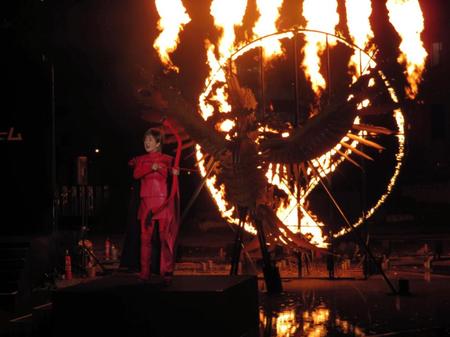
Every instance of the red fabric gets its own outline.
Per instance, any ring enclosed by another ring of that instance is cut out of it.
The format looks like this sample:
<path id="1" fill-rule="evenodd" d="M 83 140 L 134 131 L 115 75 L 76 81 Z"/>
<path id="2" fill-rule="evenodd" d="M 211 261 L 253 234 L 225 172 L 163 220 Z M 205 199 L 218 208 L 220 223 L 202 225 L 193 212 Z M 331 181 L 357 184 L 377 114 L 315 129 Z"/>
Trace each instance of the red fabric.
<path id="1" fill-rule="evenodd" d="M 133 175 L 135 179 L 140 179 L 141 182 L 140 193 L 141 200 L 138 212 L 138 219 L 145 219 L 147 216 L 150 209 L 153 213 L 153 219 L 167 219 L 173 216 L 168 207 L 161 208 L 168 196 L 167 185 L 168 168 L 171 167 L 172 157 L 158 152 L 153 152 L 135 158 L 135 165 Z M 152 168 L 155 163 L 160 167 L 156 171 Z"/>
<path id="2" fill-rule="evenodd" d="M 135 158 L 135 165 L 133 175 L 135 179 L 141 179 L 141 184 L 140 197 L 167 197 L 167 181 L 168 169 L 171 165 L 172 157 L 158 152 L 153 152 Z M 159 168 L 155 171 L 152 167 L 154 164 L 158 164 Z"/>
<path id="3" fill-rule="evenodd" d="M 141 229 L 141 272 L 140 277 L 146 279 L 150 278 L 151 244 L 151 239 L 155 225 L 155 221 L 159 221 L 159 235 L 161 243 L 161 251 L 160 272 L 162 275 L 173 272 L 174 264 L 174 244 L 176 236 L 178 232 L 177 219 L 174 202 L 178 198 L 173 198 L 168 196 L 167 180 L 169 171 L 171 169 L 172 157 L 158 152 L 153 152 L 135 158 L 130 163 L 134 168 L 133 175 L 135 179 L 140 179 L 141 183 L 140 194 L 141 198 L 138 213 Z M 158 164 L 158 170 L 153 170 L 153 164 Z M 147 219 L 150 211 L 152 212 L 152 216 L 150 220 Z"/>
<path id="4" fill-rule="evenodd" d="M 169 207 L 171 211 L 171 214 L 173 214 L 168 225 L 167 240 L 172 254 L 174 254 L 178 232 L 180 224 L 179 199 L 178 175 L 173 175 L 173 181 L 172 186 L 169 198 L 167 200 L 169 203 Z M 168 121 L 170 120 L 166 118 L 162 124 L 169 129 L 174 135 L 177 141 L 177 147 L 176 154 L 174 162 L 174 169 L 177 169 L 179 171 L 181 156 L 182 146 L 182 142 L 181 138 L 178 133 L 176 128 Z"/>
<path id="5" fill-rule="evenodd" d="M 169 232 L 169 222 L 163 218 L 159 222 L 159 234 L 161 245 L 160 268 L 160 275 L 172 274 L 174 269 L 174 260 L 173 251 L 170 245 L 170 240 L 168 240 Z M 141 270 L 140 277 L 147 280 L 150 276 L 151 267 L 150 267 L 152 247 L 151 246 L 151 240 L 156 221 L 152 221 L 151 224 L 145 224 L 145 220 L 141 220 Z"/>

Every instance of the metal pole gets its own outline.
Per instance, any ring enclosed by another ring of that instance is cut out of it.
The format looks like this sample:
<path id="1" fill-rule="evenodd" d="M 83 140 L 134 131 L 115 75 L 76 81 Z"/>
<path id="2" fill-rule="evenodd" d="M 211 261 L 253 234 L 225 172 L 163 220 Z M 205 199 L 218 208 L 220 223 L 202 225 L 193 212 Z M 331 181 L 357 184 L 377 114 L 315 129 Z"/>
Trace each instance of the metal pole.
<path id="1" fill-rule="evenodd" d="M 242 236 L 243 238 L 243 232 L 245 220 L 247 211 L 243 212 L 239 211 L 239 222 L 238 227 L 235 233 L 235 238 L 232 255 L 231 262 L 230 275 L 238 275 L 239 266 L 241 251 L 243 247 Z"/>
<path id="2" fill-rule="evenodd" d="M 298 70 L 299 66 L 298 57 L 298 34 L 296 29 L 293 40 L 294 47 L 293 45 L 294 51 L 294 67 L 295 81 L 294 85 L 295 95 L 295 101 L 296 113 L 294 121 L 294 125 L 297 127 L 301 121 L 299 101 L 300 100 L 299 95 L 299 75 Z"/>
<path id="3" fill-rule="evenodd" d="M 55 76 L 54 65 L 52 62 L 51 67 L 51 144 L 52 148 L 51 163 L 51 170 L 52 192 L 52 232 L 56 233 L 58 225 L 57 222 L 57 193 L 56 170 L 56 119 L 55 88 Z"/>
<path id="4" fill-rule="evenodd" d="M 361 76 L 362 74 L 363 69 L 362 66 L 362 52 L 360 48 L 359 50 L 359 71 Z M 370 61 L 369 62 L 370 64 Z"/>
<path id="5" fill-rule="evenodd" d="M 361 215 L 364 219 L 364 213 L 366 209 L 366 203 L 367 205 L 366 197 L 366 193 L 367 189 L 366 185 L 367 183 L 366 178 L 365 161 L 364 156 L 360 158 L 361 163 L 361 167 L 363 168 L 361 172 L 361 196 L 360 194 L 361 200 L 361 209 L 363 210 Z M 359 52 L 359 56 L 360 76 L 361 76 L 363 71 L 362 58 L 362 51 L 360 48 Z M 369 233 L 367 223 L 366 228 L 366 236 L 368 237 Z M 361 144 L 362 149 L 360 150 L 364 153 L 364 144 Z"/>
<path id="6" fill-rule="evenodd" d="M 295 96 L 295 112 L 294 125 L 296 128 L 299 127 L 301 121 L 300 110 L 299 84 L 299 77 L 298 46 L 298 34 L 296 29 L 293 40 L 294 56 L 294 68 L 295 80 L 294 84 Z M 299 181 L 300 177 L 299 173 L 296 181 L 297 193 L 296 197 L 297 207 L 297 222 L 298 220 L 297 228 L 300 233 L 301 227 L 301 223 L 302 215 L 300 205 L 300 185 Z M 299 164 L 294 164 L 298 166 L 295 169 L 300 172 Z"/>
<path id="7" fill-rule="evenodd" d="M 259 56 L 260 64 L 260 75 L 261 95 L 261 107 L 260 111 L 261 115 L 260 117 L 264 117 L 265 113 L 265 105 L 266 101 L 265 94 L 265 83 L 264 64 L 264 52 L 263 47 L 262 45 L 259 49 L 260 53 L 260 58 Z"/>
<path id="8" fill-rule="evenodd" d="M 374 262 L 383 278 L 393 293 L 394 294 L 398 294 L 398 292 L 394 286 L 384 272 L 367 245 L 356 230 L 356 228 L 351 224 L 343 211 L 327 187 L 323 181 L 320 175 L 312 164 L 312 163 L 308 162 L 308 164 L 315 173 L 319 179 L 321 185 L 336 208 L 344 220 L 345 224 L 351 229 L 359 242 L 359 243 L 364 249 L 368 257 Z"/>
<path id="9" fill-rule="evenodd" d="M 183 222 L 190 209 L 199 195 L 206 182 L 213 170 L 216 166 L 218 162 L 214 162 L 213 160 L 215 159 L 211 158 L 209 163 L 205 166 L 207 171 L 201 182 L 197 187 L 188 203 L 185 208 L 181 217 L 180 222 L 180 223 L 184 223 Z"/>
<path id="10" fill-rule="evenodd" d="M 330 54 L 329 39 L 329 34 L 326 34 L 326 41 L 327 61 L 327 78 L 328 98 L 328 103 L 330 103 L 332 94 L 332 87 L 331 83 L 332 79 L 331 72 Z"/>

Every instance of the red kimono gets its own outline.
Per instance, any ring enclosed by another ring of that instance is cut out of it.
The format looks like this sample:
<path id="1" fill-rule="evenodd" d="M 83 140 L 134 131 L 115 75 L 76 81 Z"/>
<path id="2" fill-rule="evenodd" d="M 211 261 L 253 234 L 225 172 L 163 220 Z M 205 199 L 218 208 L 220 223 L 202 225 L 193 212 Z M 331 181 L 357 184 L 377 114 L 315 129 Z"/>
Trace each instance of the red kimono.
<path id="1" fill-rule="evenodd" d="M 138 212 L 138 216 L 141 226 L 141 278 L 146 279 L 150 278 L 151 244 L 151 239 L 155 225 L 155 221 L 159 221 L 159 226 L 161 246 L 161 252 L 160 271 L 161 275 L 168 275 L 173 273 L 174 263 L 174 244 L 178 229 L 177 222 L 177 218 L 175 214 L 174 200 L 168 200 L 168 173 L 171 172 L 172 157 L 158 152 L 151 152 L 135 158 L 133 175 L 135 179 L 140 179 L 141 183 L 140 192 L 140 203 Z M 153 171 L 153 164 L 157 164 L 159 168 Z"/>

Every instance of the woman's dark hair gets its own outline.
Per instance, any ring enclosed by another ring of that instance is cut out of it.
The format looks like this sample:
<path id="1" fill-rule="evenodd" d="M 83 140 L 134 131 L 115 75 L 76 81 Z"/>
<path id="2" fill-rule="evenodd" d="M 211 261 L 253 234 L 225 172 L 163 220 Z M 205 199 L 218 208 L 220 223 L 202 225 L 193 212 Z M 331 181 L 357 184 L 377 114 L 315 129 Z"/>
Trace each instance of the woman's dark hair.
<path id="1" fill-rule="evenodd" d="M 153 128 L 149 128 L 144 134 L 143 139 L 144 141 L 147 136 L 152 136 L 155 140 L 156 142 L 160 144 L 160 145 L 158 149 L 160 152 L 161 150 L 163 140 L 163 136 L 161 132 L 157 129 Z"/>

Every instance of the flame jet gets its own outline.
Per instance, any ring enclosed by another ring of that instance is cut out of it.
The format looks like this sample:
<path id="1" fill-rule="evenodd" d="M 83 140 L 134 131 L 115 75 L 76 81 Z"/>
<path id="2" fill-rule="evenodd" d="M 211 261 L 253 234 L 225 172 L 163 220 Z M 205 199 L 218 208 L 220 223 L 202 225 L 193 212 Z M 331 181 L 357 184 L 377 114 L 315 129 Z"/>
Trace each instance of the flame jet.
<path id="1" fill-rule="evenodd" d="M 260 14 L 260 16 L 258 20 L 253 28 L 254 38 L 258 38 L 277 32 L 278 30 L 276 26 L 276 23 L 279 18 L 280 14 L 280 10 L 284 0 L 256 0 L 257 8 Z M 268 59 L 273 58 L 271 57 L 282 55 L 283 51 L 281 47 L 281 43 L 276 39 L 270 39 L 263 42 L 264 57 Z"/>
<path id="2" fill-rule="evenodd" d="M 174 65 L 169 55 L 176 50 L 179 42 L 179 34 L 183 27 L 185 25 L 191 21 L 191 19 L 187 13 L 181 1 L 182 0 L 156 0 L 155 3 L 160 18 L 158 22 L 158 27 L 161 32 L 152 46 L 157 50 L 162 63 L 166 65 L 170 69 L 177 72 L 179 71 L 178 67 Z"/>
<path id="3" fill-rule="evenodd" d="M 337 42 L 331 38 L 327 40 L 319 34 L 312 34 L 305 37 L 305 45 L 303 49 L 304 57 L 302 65 L 316 95 L 320 96 L 327 84 L 320 71 L 321 63 L 320 58 L 328 46 L 334 46 Z M 339 16 L 337 10 L 337 0 L 303 0 L 303 10 L 302 14 L 307 22 L 305 29 L 318 30 L 334 34 L 336 27 L 339 22 Z"/>
<path id="4" fill-rule="evenodd" d="M 353 42 L 358 46 L 363 49 L 373 53 L 375 49 L 374 45 L 370 46 L 370 42 L 374 36 L 370 23 L 370 16 L 372 12 L 371 4 L 371 0 L 346 0 L 347 25 Z M 357 50 L 355 52 L 351 57 L 349 63 L 349 67 L 354 75 L 352 81 L 356 81 L 357 78 L 366 67 L 368 64 L 374 65 L 374 62 L 370 60 L 368 55 Z"/>
<path id="5" fill-rule="evenodd" d="M 389 19 L 392 24 L 400 36 L 402 40 L 399 47 L 401 52 L 398 58 L 398 62 L 406 66 L 405 72 L 409 86 L 405 90 L 410 99 L 414 99 L 418 92 L 418 86 L 421 81 L 423 72 L 425 68 L 425 61 L 428 55 L 423 45 L 420 35 L 424 29 L 424 20 L 421 8 L 418 0 L 388 0 L 386 5 L 389 12 Z"/>

